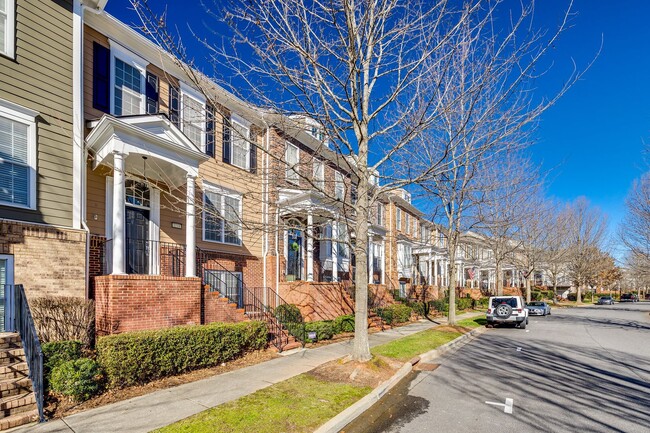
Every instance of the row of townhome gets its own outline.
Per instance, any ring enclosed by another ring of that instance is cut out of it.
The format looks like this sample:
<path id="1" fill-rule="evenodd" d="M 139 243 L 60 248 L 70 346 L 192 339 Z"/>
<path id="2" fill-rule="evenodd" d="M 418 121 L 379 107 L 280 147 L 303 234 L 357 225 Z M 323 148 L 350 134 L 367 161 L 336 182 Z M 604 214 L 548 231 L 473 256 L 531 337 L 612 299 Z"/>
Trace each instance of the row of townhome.
<path id="1" fill-rule="evenodd" d="M 263 112 L 203 78 L 199 90 L 185 68 L 137 32 L 103 11 L 106 0 L 0 0 L 0 284 L 24 284 L 28 296 L 81 296 L 95 301 L 98 333 L 111 333 L 192 323 L 244 320 L 246 295 L 268 305 L 284 302 L 299 304 L 307 320 L 326 319 L 353 310 L 349 290 L 354 284 L 355 259 L 349 248 L 354 217 L 342 205 L 356 198 L 352 161 L 331 150 L 318 124 L 307 118 L 284 119 Z M 368 268 L 373 289 L 389 301 L 394 296 L 435 296 L 449 281 L 445 234 L 414 206 L 406 189 L 383 194 L 371 214 Z M 488 290 L 495 286 L 494 268 L 485 252 L 469 240 L 456 257 L 460 286 Z M 513 267 L 503 275 L 509 286 L 520 284 Z"/>

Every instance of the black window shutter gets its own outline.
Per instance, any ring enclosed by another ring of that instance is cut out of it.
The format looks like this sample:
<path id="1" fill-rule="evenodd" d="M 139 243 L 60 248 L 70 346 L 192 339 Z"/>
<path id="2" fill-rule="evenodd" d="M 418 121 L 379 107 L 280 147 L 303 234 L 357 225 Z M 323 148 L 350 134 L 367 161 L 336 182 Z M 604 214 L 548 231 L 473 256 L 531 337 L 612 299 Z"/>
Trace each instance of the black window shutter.
<path id="1" fill-rule="evenodd" d="M 256 174 L 257 172 L 257 146 L 254 144 L 252 138 L 250 143 L 249 162 L 249 169 L 251 173 Z"/>
<path id="2" fill-rule="evenodd" d="M 179 89 L 173 86 L 170 86 L 169 93 L 169 116 L 170 120 L 176 127 L 180 128 L 180 101 L 179 99 L 180 93 Z"/>
<path id="3" fill-rule="evenodd" d="M 215 150 L 214 117 L 214 113 L 215 111 L 213 106 L 207 104 L 206 115 L 206 146 L 205 153 L 213 158 L 215 155 Z"/>
<path id="4" fill-rule="evenodd" d="M 223 162 L 230 164 L 231 162 L 231 132 L 230 119 L 224 116 L 223 127 L 223 154 L 222 158 Z"/>
<path id="5" fill-rule="evenodd" d="M 157 114 L 159 110 L 159 82 L 158 77 L 150 72 L 146 72 L 146 100 L 147 114 Z"/>
<path id="6" fill-rule="evenodd" d="M 110 113 L 110 49 L 103 46 L 93 41 L 93 107 L 106 113 Z"/>

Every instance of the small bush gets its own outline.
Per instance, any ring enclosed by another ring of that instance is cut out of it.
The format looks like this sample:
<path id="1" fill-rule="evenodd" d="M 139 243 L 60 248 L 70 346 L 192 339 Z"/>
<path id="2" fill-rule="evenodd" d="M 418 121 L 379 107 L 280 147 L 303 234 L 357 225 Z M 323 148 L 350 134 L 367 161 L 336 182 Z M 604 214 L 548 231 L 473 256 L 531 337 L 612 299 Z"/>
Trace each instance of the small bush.
<path id="1" fill-rule="evenodd" d="M 488 308 L 489 298 L 487 297 L 483 297 L 479 299 L 477 299 L 475 304 L 475 308 L 487 309 Z"/>
<path id="2" fill-rule="evenodd" d="M 98 393 L 101 388 L 102 376 L 100 367 L 96 361 L 86 358 L 81 358 L 64 362 L 54 367 L 51 373 L 50 384 L 52 390 L 63 395 L 73 398 L 75 401 L 80 402 L 87 400 Z"/>
<path id="3" fill-rule="evenodd" d="M 427 304 L 423 302 L 412 302 L 407 304 L 418 316 L 422 317 L 426 317 L 427 311 Z"/>
<path id="4" fill-rule="evenodd" d="M 302 322 L 303 318 L 301 313 L 299 307 L 293 304 L 283 304 L 276 307 L 274 311 L 274 315 L 280 323 L 289 323 Z"/>
<path id="5" fill-rule="evenodd" d="M 410 318 L 412 312 L 412 308 L 406 305 L 402 304 L 395 304 L 386 307 L 377 309 L 377 313 L 386 324 L 390 325 L 408 322 Z"/>
<path id="6" fill-rule="evenodd" d="M 456 308 L 459 310 L 463 310 L 472 309 L 474 304 L 474 300 L 471 298 L 457 298 L 456 301 Z"/>
<path id="7" fill-rule="evenodd" d="M 91 346 L 94 338 L 94 301 L 73 297 L 61 297 L 49 296 L 32 298 L 29 303 L 33 319 L 38 330 L 41 343 L 60 341 L 79 340 L 85 348 Z"/>
<path id="8" fill-rule="evenodd" d="M 82 355 L 81 350 L 82 345 L 80 341 L 57 341 L 42 344 L 42 349 L 44 357 L 43 372 L 45 386 L 47 390 L 49 387 L 51 372 L 58 366 L 68 361 L 72 361 L 81 358 Z"/>
<path id="9" fill-rule="evenodd" d="M 436 311 L 441 313 L 449 311 L 448 310 L 448 305 L 447 298 L 441 298 L 441 299 L 430 301 L 429 304 L 430 308 Z"/>
<path id="10" fill-rule="evenodd" d="M 117 387 L 145 383 L 152 380 L 200 368 L 211 367 L 236 358 L 248 351 L 263 349 L 267 344 L 268 334 L 266 323 L 261 322 L 242 322 L 240 323 L 215 323 L 207 325 L 182 326 L 157 330 L 132 332 L 102 337 L 97 340 L 98 360 L 105 372 L 110 386 Z"/>
<path id="11" fill-rule="evenodd" d="M 335 334 L 338 334 L 346 332 L 354 332 L 355 328 L 355 319 L 354 315 L 343 315 L 334 319 L 333 324 Z"/>
<path id="12" fill-rule="evenodd" d="M 307 337 L 309 332 L 316 332 L 316 337 L 318 341 L 331 339 L 335 333 L 334 326 L 332 321 L 315 321 L 305 323 L 305 332 Z M 305 342 L 312 342 L 313 340 L 305 337 Z"/>

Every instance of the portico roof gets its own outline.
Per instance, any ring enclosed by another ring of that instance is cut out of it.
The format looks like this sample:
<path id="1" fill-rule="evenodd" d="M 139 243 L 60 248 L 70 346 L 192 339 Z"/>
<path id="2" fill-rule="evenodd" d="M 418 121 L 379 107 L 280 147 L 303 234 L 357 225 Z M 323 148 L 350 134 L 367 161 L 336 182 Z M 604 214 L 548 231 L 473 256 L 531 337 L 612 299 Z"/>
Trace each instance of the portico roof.
<path id="1" fill-rule="evenodd" d="M 143 115 L 120 117 L 104 115 L 101 119 L 87 123 L 92 130 L 86 138 L 87 147 L 94 155 L 93 169 L 100 165 L 113 166 L 113 155 L 117 152 L 125 155 L 126 170 L 135 167 L 143 167 L 142 157 L 147 157 L 148 165 L 147 178 L 161 181 L 176 186 L 182 185 L 188 175 L 198 177 L 199 164 L 209 158 L 173 124 L 163 115 Z"/>

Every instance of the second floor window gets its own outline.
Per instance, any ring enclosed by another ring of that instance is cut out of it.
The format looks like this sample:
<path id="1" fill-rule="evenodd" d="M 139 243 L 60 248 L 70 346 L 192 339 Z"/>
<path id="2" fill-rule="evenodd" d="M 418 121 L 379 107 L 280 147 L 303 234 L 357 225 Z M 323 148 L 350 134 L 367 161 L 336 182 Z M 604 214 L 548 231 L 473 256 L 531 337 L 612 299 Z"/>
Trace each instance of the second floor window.
<path id="1" fill-rule="evenodd" d="M 378 203 L 377 206 L 377 217 L 376 221 L 379 226 L 383 225 L 383 210 L 384 212 L 383 205 L 380 203 Z"/>
<path id="2" fill-rule="evenodd" d="M 409 234 L 411 233 L 410 216 L 410 214 L 406 213 L 405 215 L 406 233 Z"/>
<path id="3" fill-rule="evenodd" d="M 236 245 L 241 245 L 242 227 L 241 219 L 242 201 L 241 195 L 223 190 L 219 188 L 203 185 L 206 187 L 204 193 L 203 228 L 203 239 L 207 241 L 217 242 Z"/>
<path id="4" fill-rule="evenodd" d="M 401 209 L 399 208 L 397 208 L 396 213 L 396 229 L 400 231 L 401 231 Z"/>
<path id="5" fill-rule="evenodd" d="M 323 162 L 318 160 L 314 160 L 313 177 L 313 183 L 321 192 L 324 188 L 324 182 L 325 178 L 324 173 L 324 169 L 325 167 Z"/>
<path id="6" fill-rule="evenodd" d="M 343 201 L 345 196 L 345 188 L 343 176 L 339 171 L 335 172 L 335 199 Z"/>
<path id="7" fill-rule="evenodd" d="M 0 0 L 0 54 L 6 55 L 7 57 L 14 58 L 15 22 L 15 0 Z"/>
<path id="8" fill-rule="evenodd" d="M 203 103 L 184 93 L 182 96 L 182 102 L 183 106 L 182 113 L 182 129 L 184 134 L 196 145 L 200 148 L 203 148 L 203 141 L 205 120 L 204 107 Z"/>
<path id="9" fill-rule="evenodd" d="M 298 147 L 292 144 L 287 142 L 285 151 L 286 173 L 286 180 L 297 185 L 299 182 L 298 164 L 299 160 L 299 151 Z"/>
<path id="10" fill-rule="evenodd" d="M 142 75 L 140 70 L 118 58 L 115 58 L 114 95 L 114 115 L 133 115 L 142 113 Z"/>
<path id="11" fill-rule="evenodd" d="M 232 121 L 232 164 L 243 169 L 249 170 L 250 166 L 250 147 L 249 128 L 235 121 Z"/>

